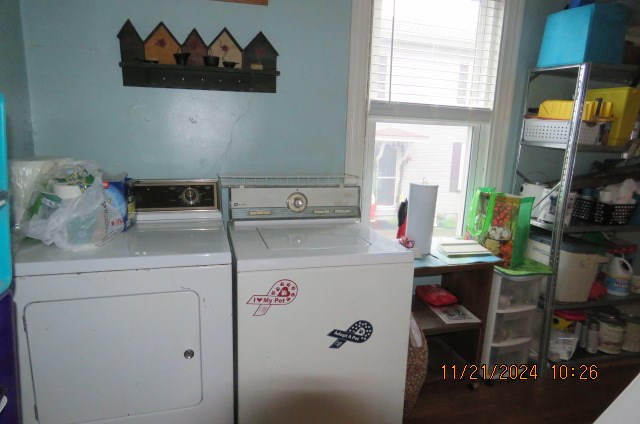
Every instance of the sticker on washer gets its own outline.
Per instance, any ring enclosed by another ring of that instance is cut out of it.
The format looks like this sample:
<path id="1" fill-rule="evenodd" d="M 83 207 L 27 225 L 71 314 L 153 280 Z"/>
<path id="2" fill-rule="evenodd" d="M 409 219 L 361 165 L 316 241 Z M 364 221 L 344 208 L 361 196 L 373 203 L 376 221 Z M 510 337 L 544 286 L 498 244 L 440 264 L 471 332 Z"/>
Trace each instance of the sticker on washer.
<path id="1" fill-rule="evenodd" d="M 248 305 L 259 305 L 254 314 L 254 316 L 264 316 L 271 306 L 289 305 L 296 298 L 298 291 L 297 284 L 290 280 L 284 279 L 276 282 L 271 288 L 267 294 L 263 295 L 253 295 L 247 302 Z"/>
<path id="2" fill-rule="evenodd" d="M 337 340 L 329 348 L 339 349 L 345 342 L 350 341 L 356 343 L 364 343 L 371 337 L 373 330 L 373 326 L 367 321 L 361 320 L 356 322 L 345 331 L 335 329 L 328 334 L 329 337 L 335 337 Z"/>

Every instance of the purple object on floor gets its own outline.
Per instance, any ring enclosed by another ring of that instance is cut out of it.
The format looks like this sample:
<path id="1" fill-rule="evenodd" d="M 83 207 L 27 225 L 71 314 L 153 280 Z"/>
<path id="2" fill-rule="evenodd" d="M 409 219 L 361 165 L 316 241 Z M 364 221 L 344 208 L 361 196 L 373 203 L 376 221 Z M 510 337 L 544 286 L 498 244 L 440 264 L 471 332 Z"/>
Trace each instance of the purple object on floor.
<path id="1" fill-rule="evenodd" d="M 7 291 L 0 295 L 0 398 L 0 402 L 5 395 L 8 402 L 2 411 L 0 411 L 0 424 L 19 424 L 19 409 L 16 358 L 16 347 L 14 333 L 14 329 L 13 304 L 10 292 Z"/>

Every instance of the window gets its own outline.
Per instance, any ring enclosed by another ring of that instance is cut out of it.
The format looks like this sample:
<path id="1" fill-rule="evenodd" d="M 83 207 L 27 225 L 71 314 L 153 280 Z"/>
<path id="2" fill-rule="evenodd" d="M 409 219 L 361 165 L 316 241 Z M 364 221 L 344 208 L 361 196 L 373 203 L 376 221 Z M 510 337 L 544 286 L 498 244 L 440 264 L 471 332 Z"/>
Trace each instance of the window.
<path id="1" fill-rule="evenodd" d="M 395 238 L 397 208 L 407 198 L 410 182 L 439 185 L 434 235 L 459 235 L 462 230 L 466 200 L 473 189 L 482 179 L 477 177 L 485 171 L 489 148 L 489 138 L 497 83 L 505 0 L 374 0 L 371 43 L 366 158 L 364 187 L 370 194 L 370 220 L 373 227 Z"/>
<path id="2" fill-rule="evenodd" d="M 370 212 L 370 219 L 372 226 L 390 237 L 395 237 L 397 226 L 397 211 L 399 203 L 408 197 L 410 183 L 425 183 L 439 185 L 436 223 L 434 231 L 434 236 L 451 235 L 458 232 L 459 217 L 464 216 L 464 198 L 467 191 L 461 191 L 461 187 L 466 187 L 467 172 L 472 140 L 472 126 L 461 125 L 411 124 L 378 120 L 375 126 L 375 150 L 373 164 L 372 204 Z"/>

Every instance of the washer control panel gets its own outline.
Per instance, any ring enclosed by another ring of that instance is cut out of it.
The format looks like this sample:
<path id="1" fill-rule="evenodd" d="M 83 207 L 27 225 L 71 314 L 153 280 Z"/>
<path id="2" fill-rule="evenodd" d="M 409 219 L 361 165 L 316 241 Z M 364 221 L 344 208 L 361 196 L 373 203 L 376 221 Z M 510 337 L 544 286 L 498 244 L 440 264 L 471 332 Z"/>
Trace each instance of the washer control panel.
<path id="1" fill-rule="evenodd" d="M 285 187 L 281 186 L 267 187 L 229 187 L 229 197 L 230 219 L 235 220 L 297 219 L 357 218 L 361 217 L 359 201 L 360 193 L 358 186 L 328 187 Z"/>

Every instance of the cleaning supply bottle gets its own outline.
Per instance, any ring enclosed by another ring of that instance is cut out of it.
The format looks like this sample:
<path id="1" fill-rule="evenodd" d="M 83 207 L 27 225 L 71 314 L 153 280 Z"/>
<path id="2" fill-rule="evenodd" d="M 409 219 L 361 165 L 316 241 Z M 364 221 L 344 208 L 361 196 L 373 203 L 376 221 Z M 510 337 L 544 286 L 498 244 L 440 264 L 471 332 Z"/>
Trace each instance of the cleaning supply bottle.
<path id="1" fill-rule="evenodd" d="M 629 293 L 630 282 L 633 275 L 633 271 L 631 266 L 628 261 L 620 257 L 614 256 L 610 261 L 607 268 L 607 272 L 605 281 L 605 285 L 609 294 L 620 296 L 627 296 Z"/>

